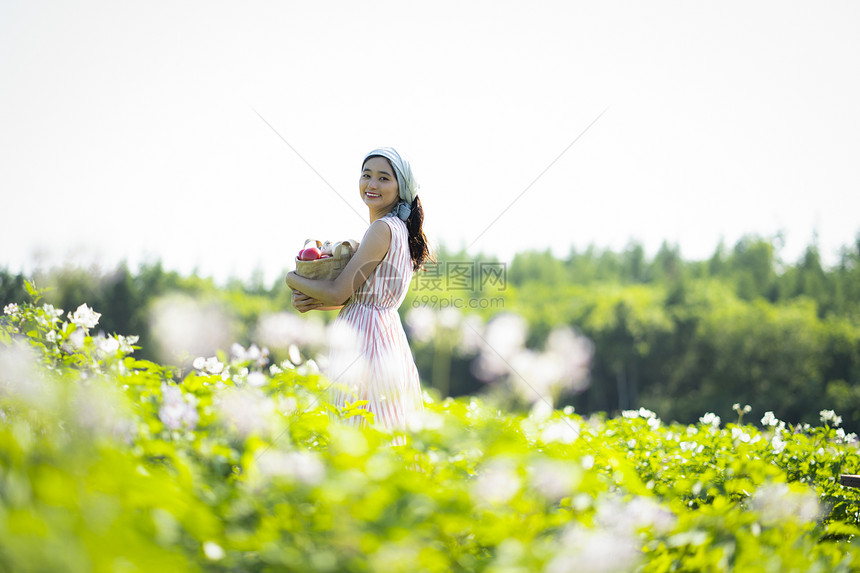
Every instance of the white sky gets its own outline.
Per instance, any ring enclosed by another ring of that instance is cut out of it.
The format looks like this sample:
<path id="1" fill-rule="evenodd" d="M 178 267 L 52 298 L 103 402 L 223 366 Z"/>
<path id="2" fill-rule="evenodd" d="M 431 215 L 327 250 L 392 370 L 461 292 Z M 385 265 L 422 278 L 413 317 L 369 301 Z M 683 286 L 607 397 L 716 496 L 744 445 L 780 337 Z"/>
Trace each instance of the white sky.
<path id="1" fill-rule="evenodd" d="M 730 246 L 745 233 L 786 233 L 785 259 L 794 260 L 817 232 L 821 250 L 829 259 L 860 232 L 860 2 L 533 2 L 444 0 L 429 2 L 148 2 L 0 0 L 0 265 L 15 270 L 65 261 L 84 263 L 162 259 L 168 268 L 225 278 L 262 268 L 270 280 L 289 267 L 304 238 L 361 239 L 368 219 L 356 188 L 362 154 L 379 145 L 394 145 L 411 161 L 420 184 L 431 241 L 510 258 L 516 251 L 551 246 L 558 256 L 590 244 L 617 249 L 638 238 L 652 255 L 664 239 L 679 244 L 685 258 L 707 258 L 722 238 Z M 605 114 L 523 194 L 536 177 L 605 109 Z M 257 116 L 258 111 L 338 193 L 334 191 Z"/>

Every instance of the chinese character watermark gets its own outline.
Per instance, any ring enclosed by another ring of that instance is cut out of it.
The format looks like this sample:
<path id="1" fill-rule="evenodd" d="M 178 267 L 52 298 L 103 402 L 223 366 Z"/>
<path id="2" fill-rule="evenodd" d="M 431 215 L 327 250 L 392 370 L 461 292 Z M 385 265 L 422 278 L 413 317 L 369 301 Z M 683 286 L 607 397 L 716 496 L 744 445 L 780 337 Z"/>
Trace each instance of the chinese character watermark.
<path id="1" fill-rule="evenodd" d="M 424 270 L 415 274 L 413 291 L 416 295 L 412 303 L 412 307 L 425 306 L 439 310 L 447 308 L 466 309 L 500 309 L 504 307 L 504 297 L 488 297 L 493 292 L 500 292 L 506 290 L 507 272 L 506 263 L 483 261 L 445 261 L 425 265 Z"/>
<path id="2" fill-rule="evenodd" d="M 415 274 L 414 278 L 416 290 L 435 291 L 463 291 L 482 292 L 489 288 L 498 291 L 506 290 L 507 263 L 480 261 L 446 261 L 441 263 L 434 263 L 426 264 L 423 271 Z"/>

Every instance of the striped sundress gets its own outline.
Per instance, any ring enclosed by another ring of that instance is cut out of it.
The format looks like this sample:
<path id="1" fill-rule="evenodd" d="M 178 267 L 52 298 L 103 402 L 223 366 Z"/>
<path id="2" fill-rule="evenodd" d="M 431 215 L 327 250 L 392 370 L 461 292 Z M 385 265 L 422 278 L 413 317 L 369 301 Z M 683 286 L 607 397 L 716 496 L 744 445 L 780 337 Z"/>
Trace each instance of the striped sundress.
<path id="1" fill-rule="evenodd" d="M 424 409 L 418 373 L 398 312 L 399 307 L 405 298 L 413 273 L 406 225 L 399 217 L 389 215 L 380 219 L 390 226 L 391 242 L 387 253 L 365 282 L 342 309 L 334 321 L 328 373 L 332 383 L 333 403 L 339 407 L 357 400 L 368 400 L 365 408 L 374 414 L 374 425 L 385 429 L 400 429 L 405 427 L 408 421 Z M 363 422 L 359 415 L 345 419 L 348 424 L 359 427 Z"/>

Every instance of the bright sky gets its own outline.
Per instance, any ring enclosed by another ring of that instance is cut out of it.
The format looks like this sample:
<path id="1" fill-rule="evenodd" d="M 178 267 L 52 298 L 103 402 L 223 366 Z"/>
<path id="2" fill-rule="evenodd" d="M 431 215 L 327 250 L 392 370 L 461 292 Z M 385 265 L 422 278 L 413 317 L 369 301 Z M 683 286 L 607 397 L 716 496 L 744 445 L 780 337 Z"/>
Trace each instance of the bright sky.
<path id="1" fill-rule="evenodd" d="M 168 268 L 225 278 L 262 269 L 270 280 L 289 267 L 304 238 L 360 239 L 368 221 L 356 187 L 363 153 L 381 144 L 395 146 L 413 163 L 432 241 L 510 259 L 517 250 L 551 247 L 558 256 L 590 244 L 619 250 L 636 238 L 653 254 L 663 240 L 678 243 L 685 258 L 707 258 L 722 238 L 730 246 L 745 233 L 786 234 L 785 259 L 794 260 L 817 232 L 823 254 L 830 259 L 860 231 L 860 2 L 535 2 L 439 0 L 431 2 L 284 2 L 0 0 L 0 265 L 16 270 L 65 261 L 111 264 L 160 258 Z"/>

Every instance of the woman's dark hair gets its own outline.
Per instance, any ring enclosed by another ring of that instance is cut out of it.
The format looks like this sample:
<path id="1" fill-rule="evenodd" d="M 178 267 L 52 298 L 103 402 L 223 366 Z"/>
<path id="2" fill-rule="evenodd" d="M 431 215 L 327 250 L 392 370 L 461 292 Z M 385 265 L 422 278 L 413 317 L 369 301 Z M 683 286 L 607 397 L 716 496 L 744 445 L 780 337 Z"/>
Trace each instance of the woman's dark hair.
<path id="1" fill-rule="evenodd" d="M 406 221 L 406 225 L 408 230 L 408 242 L 414 271 L 420 270 L 425 262 L 435 262 L 435 258 L 430 249 L 428 240 L 424 233 L 422 228 L 424 217 L 423 209 L 419 198 L 417 195 L 411 205 L 411 212 Z"/>

